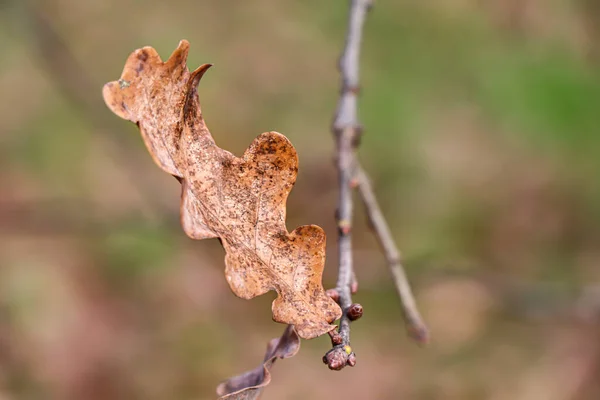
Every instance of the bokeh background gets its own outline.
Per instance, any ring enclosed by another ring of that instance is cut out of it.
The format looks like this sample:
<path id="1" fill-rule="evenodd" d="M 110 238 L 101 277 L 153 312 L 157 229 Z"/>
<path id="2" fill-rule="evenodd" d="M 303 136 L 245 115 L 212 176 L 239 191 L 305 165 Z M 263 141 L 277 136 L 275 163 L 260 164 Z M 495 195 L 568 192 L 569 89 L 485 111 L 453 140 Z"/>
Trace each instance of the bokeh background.
<path id="1" fill-rule="evenodd" d="M 348 3 L 342 0 L 166 1 L 1 0 L 0 9 L 0 399 L 147 399 L 211 399 L 220 380 L 258 365 L 268 339 L 278 336 L 284 327 L 271 321 L 271 294 L 248 302 L 232 296 L 223 276 L 223 252 L 217 241 L 187 240 L 178 223 L 179 184 L 152 163 L 134 125 L 112 115 L 101 100 L 101 85 L 119 77 L 128 53 L 150 44 L 166 59 L 183 37 L 192 43 L 188 64 L 215 63 L 199 86 L 203 113 L 218 144 L 239 155 L 258 133 L 274 129 L 287 135 L 299 150 L 300 176 L 288 202 L 288 228 L 315 222 L 329 233 L 325 287 L 334 286 L 336 271 L 335 230 L 336 176 L 329 128 L 339 89 L 336 61 L 343 43 Z M 600 5 L 595 0 L 378 0 L 365 25 L 360 113 L 365 129 L 360 152 L 401 250 L 422 311 L 432 330 L 432 343 L 421 349 L 406 338 L 398 301 L 385 263 L 358 203 L 354 233 L 359 292 L 354 298 L 365 307 L 365 316 L 352 328 L 352 342 L 358 358 L 357 367 L 331 373 L 320 360 L 330 344 L 326 337 L 304 342 L 299 356 L 277 363 L 263 399 L 299 399 L 588 400 L 600 398 Z"/>

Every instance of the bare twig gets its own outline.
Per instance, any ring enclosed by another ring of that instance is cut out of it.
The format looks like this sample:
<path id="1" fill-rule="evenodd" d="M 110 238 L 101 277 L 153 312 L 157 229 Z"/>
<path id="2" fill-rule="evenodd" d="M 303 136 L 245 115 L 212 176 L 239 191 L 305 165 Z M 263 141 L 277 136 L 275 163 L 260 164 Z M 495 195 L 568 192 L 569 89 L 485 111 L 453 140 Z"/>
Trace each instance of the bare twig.
<path id="1" fill-rule="evenodd" d="M 376 198 L 370 181 L 363 169 L 359 166 L 356 171 L 356 178 L 358 182 L 358 190 L 365 207 L 373 230 L 381 246 L 390 269 L 402 306 L 407 329 L 411 337 L 420 343 L 427 343 L 429 336 L 428 330 L 422 319 L 417 307 L 412 291 L 402 264 L 400 253 L 393 239 L 392 234 L 380 208 Z"/>
<path id="2" fill-rule="evenodd" d="M 345 46 L 339 62 L 339 68 L 342 80 L 342 88 L 335 115 L 332 130 L 336 139 L 337 148 L 336 152 L 339 184 L 338 221 L 338 242 L 339 264 L 338 277 L 336 290 L 339 297 L 339 303 L 343 311 L 339 327 L 339 334 L 332 335 L 333 348 L 325 355 L 324 360 L 331 369 L 339 370 L 348 365 L 353 366 L 355 362 L 355 356 L 350 346 L 350 320 L 349 311 L 353 305 L 352 298 L 352 288 L 356 285 L 354 276 L 351 235 L 352 211 L 352 188 L 354 151 L 356 140 L 360 132 L 357 111 L 357 96 L 359 89 L 359 63 L 360 45 L 362 37 L 362 29 L 367 12 L 372 4 L 372 0 L 351 0 Z"/>
<path id="3" fill-rule="evenodd" d="M 330 292 L 339 303 L 343 311 L 338 332 L 331 333 L 333 348 L 324 356 L 324 362 L 332 369 L 340 370 L 347 365 L 354 366 L 356 359 L 350 344 L 350 321 L 362 316 L 362 306 L 352 303 L 352 294 L 356 292 L 358 286 L 353 266 L 351 239 L 352 211 L 352 189 L 358 187 L 359 191 L 375 232 L 380 242 L 387 260 L 399 294 L 407 327 L 411 336 L 420 343 L 427 342 L 429 333 L 419 313 L 400 258 L 400 254 L 394 242 L 389 228 L 381 211 L 368 178 L 355 157 L 355 151 L 361 131 L 361 127 L 358 121 L 357 104 L 359 89 L 359 60 L 362 29 L 367 12 L 373 4 L 373 0 L 350 0 L 350 8 L 345 46 L 339 64 L 342 81 L 342 88 L 336 111 L 332 129 L 336 139 L 336 150 L 339 185 L 338 216 L 339 239 L 338 243 L 339 261 L 337 288 Z"/>

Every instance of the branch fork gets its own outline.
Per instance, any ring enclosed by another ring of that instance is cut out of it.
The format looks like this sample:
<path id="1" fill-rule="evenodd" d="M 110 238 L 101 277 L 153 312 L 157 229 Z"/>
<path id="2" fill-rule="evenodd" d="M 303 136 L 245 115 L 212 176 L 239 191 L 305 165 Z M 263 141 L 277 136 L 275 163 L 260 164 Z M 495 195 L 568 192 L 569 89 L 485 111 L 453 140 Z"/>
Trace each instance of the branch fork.
<path id="1" fill-rule="evenodd" d="M 373 230 L 381 245 L 394 280 L 402 305 L 403 313 L 409 335 L 420 343 L 425 343 L 428 339 L 428 330 L 421 317 L 401 262 L 400 255 L 389 228 L 378 204 L 369 179 L 356 158 L 356 151 L 363 128 L 358 121 L 357 103 L 360 90 L 359 77 L 359 59 L 363 25 L 368 11 L 372 8 L 373 0 L 350 0 L 350 8 L 345 45 L 338 64 L 341 77 L 341 90 L 332 126 L 332 132 L 336 141 L 336 158 L 339 188 L 338 208 L 336 214 L 338 226 L 338 254 L 339 258 L 338 277 L 336 288 L 328 290 L 327 294 L 340 304 L 343 312 L 338 329 L 330 332 L 332 347 L 322 359 L 333 370 L 340 370 L 346 366 L 355 366 L 356 356 L 350 345 L 350 322 L 360 318 L 363 312 L 362 305 L 352 302 L 352 296 L 358 289 L 353 263 L 351 234 L 353 211 L 353 190 L 357 189 L 365 207 Z"/>

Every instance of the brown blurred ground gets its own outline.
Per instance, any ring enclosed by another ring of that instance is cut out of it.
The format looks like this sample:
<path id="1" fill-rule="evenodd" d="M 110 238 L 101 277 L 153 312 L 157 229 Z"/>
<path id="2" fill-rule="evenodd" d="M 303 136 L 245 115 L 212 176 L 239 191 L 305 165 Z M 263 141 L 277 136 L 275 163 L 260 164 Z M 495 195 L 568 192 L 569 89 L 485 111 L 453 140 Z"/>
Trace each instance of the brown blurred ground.
<path id="1" fill-rule="evenodd" d="M 288 228 L 312 222 L 323 226 L 329 235 L 326 287 L 335 282 L 335 175 L 328 129 L 339 86 L 335 63 L 343 42 L 347 1 L 146 1 L 0 0 L 0 272 L 0 399 L 212 399 L 218 381 L 257 364 L 268 340 L 284 329 L 270 320 L 270 295 L 248 302 L 233 297 L 223 278 L 223 252 L 216 241 L 191 242 L 177 224 L 179 184 L 153 165 L 133 125 L 118 119 L 105 108 L 99 95 L 103 83 L 118 78 L 127 55 L 136 48 L 151 44 L 166 58 L 183 37 L 192 42 L 189 64 L 215 63 L 201 84 L 200 95 L 206 120 L 220 146 L 239 154 L 258 133 L 274 129 L 287 135 L 297 147 L 301 164 L 299 179 L 288 204 Z M 319 359 L 330 344 L 324 337 L 304 344 L 298 357 L 278 363 L 264 399 L 345 399 L 494 400 L 590 400 L 600 398 L 600 179 L 600 10 L 595 1 L 488 0 L 380 1 L 365 26 L 361 115 L 366 129 L 360 152 L 402 250 L 423 311 L 432 328 L 433 342 L 426 350 L 415 347 L 404 335 L 399 306 L 385 266 L 359 206 L 355 231 L 355 253 L 361 290 L 355 299 L 364 305 L 366 315 L 351 330 L 359 364 L 340 373 L 329 372 Z"/>

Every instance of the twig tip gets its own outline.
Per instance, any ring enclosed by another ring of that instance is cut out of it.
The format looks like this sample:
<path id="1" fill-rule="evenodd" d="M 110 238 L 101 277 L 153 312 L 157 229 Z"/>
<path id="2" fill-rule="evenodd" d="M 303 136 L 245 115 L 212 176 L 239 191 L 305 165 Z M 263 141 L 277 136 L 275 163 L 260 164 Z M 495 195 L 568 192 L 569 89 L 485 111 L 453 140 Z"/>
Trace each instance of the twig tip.
<path id="1" fill-rule="evenodd" d="M 430 334 L 428 328 L 422 323 L 415 324 L 409 324 L 407 328 L 408 335 L 420 345 L 427 345 L 430 341 Z"/>

